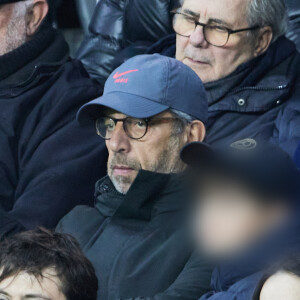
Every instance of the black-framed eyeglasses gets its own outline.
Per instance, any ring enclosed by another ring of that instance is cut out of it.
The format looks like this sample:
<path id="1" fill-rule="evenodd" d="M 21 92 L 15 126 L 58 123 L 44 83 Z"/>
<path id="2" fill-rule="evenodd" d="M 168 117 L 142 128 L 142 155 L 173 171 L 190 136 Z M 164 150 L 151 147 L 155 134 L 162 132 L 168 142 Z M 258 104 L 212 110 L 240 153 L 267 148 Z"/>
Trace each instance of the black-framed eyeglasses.
<path id="1" fill-rule="evenodd" d="M 140 119 L 136 118 L 128 117 L 122 119 L 118 119 L 110 117 L 103 116 L 96 120 L 96 131 L 99 136 L 106 140 L 110 140 L 116 128 L 117 122 L 123 122 L 123 128 L 128 137 L 135 140 L 139 140 L 143 138 L 147 134 L 150 124 L 161 123 L 173 121 L 184 121 L 180 119 L 173 117 L 168 117 L 162 118 L 156 117 L 145 119 Z"/>
<path id="2" fill-rule="evenodd" d="M 197 21 L 194 16 L 192 16 L 178 11 L 172 13 L 174 14 L 173 25 L 174 31 L 179 35 L 186 37 L 190 37 L 195 30 L 196 30 L 197 26 L 203 26 L 203 31 L 204 37 L 207 43 L 217 47 L 223 47 L 229 42 L 230 35 L 235 34 L 240 32 L 251 31 L 261 28 L 260 26 L 256 26 L 235 30 L 230 29 L 224 26 L 217 24 L 205 24 Z"/>

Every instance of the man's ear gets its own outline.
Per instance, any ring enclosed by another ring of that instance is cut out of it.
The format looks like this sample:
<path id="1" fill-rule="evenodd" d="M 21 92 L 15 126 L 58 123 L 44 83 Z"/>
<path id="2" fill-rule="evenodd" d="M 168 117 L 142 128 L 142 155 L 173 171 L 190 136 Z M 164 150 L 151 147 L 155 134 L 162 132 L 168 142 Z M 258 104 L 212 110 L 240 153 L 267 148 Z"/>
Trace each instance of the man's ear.
<path id="1" fill-rule="evenodd" d="M 254 51 L 255 51 L 255 57 L 256 57 L 262 54 L 267 51 L 272 41 L 273 37 L 273 33 L 271 27 L 267 26 L 260 29 L 258 37 Z"/>
<path id="2" fill-rule="evenodd" d="M 28 37 L 32 37 L 37 31 L 43 20 L 44 20 L 48 13 L 49 8 L 48 5 L 47 0 L 34 0 L 32 6 L 28 7 L 27 18 L 27 32 L 26 32 Z"/>
<path id="3" fill-rule="evenodd" d="M 206 134 L 206 130 L 205 126 L 201 121 L 197 120 L 195 120 L 190 124 L 190 128 L 187 142 L 189 143 L 194 142 L 202 142 L 204 139 Z"/>

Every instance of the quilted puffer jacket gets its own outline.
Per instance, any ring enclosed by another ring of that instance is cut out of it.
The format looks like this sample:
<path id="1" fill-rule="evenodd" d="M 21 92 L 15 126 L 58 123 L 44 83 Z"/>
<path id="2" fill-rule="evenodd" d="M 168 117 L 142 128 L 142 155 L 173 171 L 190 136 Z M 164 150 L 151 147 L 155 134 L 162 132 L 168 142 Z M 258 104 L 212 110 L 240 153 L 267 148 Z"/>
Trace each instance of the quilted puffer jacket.
<path id="1" fill-rule="evenodd" d="M 95 78 L 104 86 L 105 81 L 113 70 L 128 58 L 144 53 L 148 47 L 163 37 L 173 32 L 172 27 L 172 20 L 170 11 L 179 7 L 179 0 L 99 0 L 89 27 L 89 33 L 78 50 L 77 57 L 82 61 L 90 75 Z"/>

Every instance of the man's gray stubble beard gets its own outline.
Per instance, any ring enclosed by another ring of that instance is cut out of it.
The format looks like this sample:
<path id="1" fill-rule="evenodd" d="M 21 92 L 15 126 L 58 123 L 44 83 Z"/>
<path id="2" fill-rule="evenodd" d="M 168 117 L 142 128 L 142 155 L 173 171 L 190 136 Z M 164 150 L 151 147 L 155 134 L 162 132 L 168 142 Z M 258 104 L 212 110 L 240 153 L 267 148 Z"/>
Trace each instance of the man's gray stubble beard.
<path id="1" fill-rule="evenodd" d="M 147 166 L 147 171 L 165 174 L 176 173 L 180 172 L 184 170 L 184 163 L 180 159 L 180 155 L 179 155 L 181 148 L 179 135 L 172 134 L 170 138 L 169 142 L 166 149 L 162 153 L 159 159 L 154 163 L 148 167 Z M 108 174 L 117 191 L 122 194 L 126 194 L 133 183 L 131 177 L 121 176 L 112 176 L 112 169 L 114 165 L 124 165 L 129 167 L 138 172 L 142 169 L 139 163 L 132 160 L 128 160 L 123 156 L 115 156 L 112 160 L 108 167 Z M 176 153 L 176 155 L 170 155 L 170 153 Z M 120 155 L 119 153 L 115 155 Z M 126 186 L 126 188 L 123 187 Z"/>
<path id="2" fill-rule="evenodd" d="M 27 42 L 28 38 L 26 32 L 27 32 L 26 23 L 26 13 L 24 14 L 21 12 L 17 13 L 13 12 L 11 19 L 7 26 L 7 30 L 6 34 L 5 39 L 1 44 L 0 49 L 0 55 L 3 55 L 8 53 L 18 48 Z"/>
<path id="3" fill-rule="evenodd" d="M 9 23 L 8 28 L 6 39 L 6 53 L 10 52 L 18 48 L 25 43 L 26 43 L 27 39 L 26 30 L 26 25 L 25 18 L 18 17 L 17 19 Z"/>

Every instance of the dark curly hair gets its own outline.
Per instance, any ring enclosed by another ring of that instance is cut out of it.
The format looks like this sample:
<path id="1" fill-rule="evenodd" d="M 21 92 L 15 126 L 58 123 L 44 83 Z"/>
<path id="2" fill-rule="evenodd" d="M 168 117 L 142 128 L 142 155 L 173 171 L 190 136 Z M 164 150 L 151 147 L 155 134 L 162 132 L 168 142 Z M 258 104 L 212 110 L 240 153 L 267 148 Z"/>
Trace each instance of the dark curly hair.
<path id="1" fill-rule="evenodd" d="M 23 232 L 6 239 L 0 243 L 0 268 L 2 272 L 0 276 L 0 282 L 9 277 L 18 275 L 21 272 L 25 272 L 39 279 L 43 278 L 43 271 L 48 268 L 54 268 L 62 284 L 61 291 L 66 297 L 69 300 L 79 299 L 84 300 L 97 300 L 98 281 L 93 266 L 80 249 L 79 245 L 75 239 L 70 235 L 57 233 L 41 228 L 31 231 Z"/>

